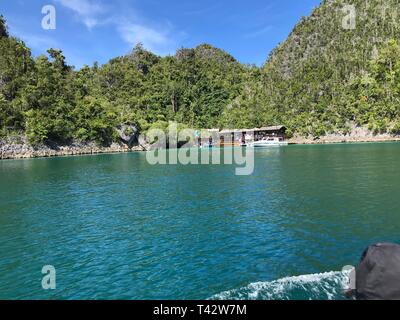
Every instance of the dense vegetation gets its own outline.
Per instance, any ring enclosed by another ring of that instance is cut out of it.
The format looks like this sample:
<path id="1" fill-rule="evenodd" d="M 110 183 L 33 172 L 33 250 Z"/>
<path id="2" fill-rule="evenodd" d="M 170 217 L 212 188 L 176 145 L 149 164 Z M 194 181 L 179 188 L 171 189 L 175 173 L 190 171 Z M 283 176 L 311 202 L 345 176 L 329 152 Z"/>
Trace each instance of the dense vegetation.
<path id="1" fill-rule="evenodd" d="M 274 118 L 288 126 L 293 133 L 318 136 L 333 132 L 348 132 L 353 125 L 367 126 L 376 133 L 398 132 L 400 117 L 400 107 L 398 103 L 398 94 L 399 76 L 397 67 L 400 59 L 397 41 L 400 37 L 399 10 L 397 0 L 326 0 L 307 18 L 303 18 L 296 26 L 286 41 L 274 50 L 263 68 L 264 105 L 270 114 L 277 114 Z M 346 29 L 341 25 L 349 13 L 343 11 L 346 5 L 353 5 L 356 11 L 355 29 Z"/>
<path id="2" fill-rule="evenodd" d="M 131 124 L 144 131 L 152 127 L 165 127 L 170 120 L 195 128 L 250 127 L 279 124 L 287 125 L 291 134 L 318 136 L 333 132 L 347 133 L 353 125 L 366 126 L 375 133 L 400 133 L 400 46 L 397 41 L 400 37 L 400 27 L 397 21 L 397 0 L 345 0 L 325 0 L 310 16 L 301 20 L 286 40 L 273 51 L 263 67 L 242 65 L 226 52 L 206 44 L 190 49 L 180 49 L 174 56 L 160 57 L 146 50 L 139 44 L 128 55 L 116 58 L 101 66 L 96 63 L 76 71 L 65 63 L 65 58 L 60 50 L 49 49 L 47 54 L 34 58 L 30 51 L 22 41 L 8 34 L 4 18 L 0 18 L 0 135 L 25 134 L 32 145 L 44 142 L 69 143 L 73 141 L 94 141 L 104 145 L 118 139 L 115 128 L 124 124 Z M 346 3 L 356 6 L 357 24 L 354 30 L 342 29 L 342 20 L 345 14 L 341 10 Z"/>

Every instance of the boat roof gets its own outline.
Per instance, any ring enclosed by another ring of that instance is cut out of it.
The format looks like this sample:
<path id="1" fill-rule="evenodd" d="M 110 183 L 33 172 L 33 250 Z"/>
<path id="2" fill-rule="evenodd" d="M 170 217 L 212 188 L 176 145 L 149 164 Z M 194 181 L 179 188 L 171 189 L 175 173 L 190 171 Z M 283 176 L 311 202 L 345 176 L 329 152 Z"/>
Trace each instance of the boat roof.
<path id="1" fill-rule="evenodd" d="M 276 125 L 278 126 L 273 126 L 257 128 L 249 129 L 225 129 L 220 131 L 221 134 L 232 133 L 252 132 L 263 131 L 277 131 L 286 129 L 286 127 L 282 125 Z"/>

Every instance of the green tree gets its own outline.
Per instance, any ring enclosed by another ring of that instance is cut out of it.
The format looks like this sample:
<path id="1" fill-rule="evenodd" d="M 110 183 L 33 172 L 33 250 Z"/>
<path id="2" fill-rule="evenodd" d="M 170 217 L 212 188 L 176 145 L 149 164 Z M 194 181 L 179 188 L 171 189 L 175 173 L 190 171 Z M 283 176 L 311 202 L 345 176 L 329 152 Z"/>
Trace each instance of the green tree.
<path id="1" fill-rule="evenodd" d="M 0 15 L 0 38 L 3 37 L 8 37 L 8 32 L 5 17 L 4 19 L 3 15 Z"/>

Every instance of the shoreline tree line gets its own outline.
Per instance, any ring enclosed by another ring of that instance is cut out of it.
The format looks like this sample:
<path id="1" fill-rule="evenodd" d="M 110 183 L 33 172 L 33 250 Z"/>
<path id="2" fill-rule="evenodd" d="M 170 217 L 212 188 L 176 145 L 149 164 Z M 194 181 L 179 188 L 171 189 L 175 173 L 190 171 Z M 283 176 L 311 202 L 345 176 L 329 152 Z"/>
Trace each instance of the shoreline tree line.
<path id="1" fill-rule="evenodd" d="M 139 43 L 129 54 L 109 60 L 104 66 L 94 62 L 92 66 L 85 66 L 78 70 L 68 65 L 62 51 L 50 48 L 46 53 L 35 58 L 23 41 L 9 34 L 4 16 L 0 17 L 0 139 L 8 136 L 25 135 L 31 145 L 46 143 L 68 144 L 73 141 L 96 142 L 101 145 L 108 145 L 119 138 L 116 128 L 122 125 L 134 126 L 142 132 L 152 128 L 166 129 L 169 121 L 177 121 L 182 127 L 199 128 L 248 128 L 281 124 L 287 126 L 289 135 L 318 137 L 330 133 L 349 133 L 352 126 L 364 126 L 374 133 L 400 134 L 400 26 L 393 18 L 396 0 L 384 1 L 392 10 L 387 10 L 386 16 L 374 14 L 383 3 L 378 0 L 367 1 L 361 0 L 345 1 L 356 6 L 358 27 L 354 30 L 340 30 L 342 0 L 330 1 L 326 0 L 307 17 L 299 22 L 285 41 L 272 51 L 265 64 L 260 67 L 242 64 L 226 52 L 207 44 L 202 44 L 192 49 L 181 48 L 172 56 L 160 57 L 148 51 Z"/>

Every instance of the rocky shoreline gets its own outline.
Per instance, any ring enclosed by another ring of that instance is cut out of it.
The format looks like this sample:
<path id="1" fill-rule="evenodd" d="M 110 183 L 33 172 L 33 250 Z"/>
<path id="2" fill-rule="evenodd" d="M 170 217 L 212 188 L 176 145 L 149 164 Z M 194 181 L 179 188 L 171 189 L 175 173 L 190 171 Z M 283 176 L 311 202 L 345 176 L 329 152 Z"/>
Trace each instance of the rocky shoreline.
<path id="1" fill-rule="evenodd" d="M 4 140 L 0 140 L 0 159 L 23 159 L 49 157 L 83 155 L 99 154 L 106 153 L 118 153 L 134 151 L 141 151 L 144 149 L 139 147 L 130 148 L 124 144 L 114 143 L 106 147 L 99 146 L 94 143 L 73 143 L 67 146 L 51 145 L 42 145 L 35 147 L 29 145 L 23 138 L 13 139 L 8 138 Z"/>
<path id="2" fill-rule="evenodd" d="M 321 137 L 317 139 L 313 139 L 301 137 L 295 137 L 288 140 L 289 144 L 305 145 L 316 144 L 330 144 L 353 143 L 363 143 L 384 142 L 396 142 L 396 141 L 400 142 L 400 136 L 390 136 L 360 137 L 356 137 L 348 136 L 350 137 L 334 136 L 330 137 L 326 136 L 325 137 Z"/>
<path id="3" fill-rule="evenodd" d="M 290 144 L 325 144 L 348 143 L 375 142 L 389 142 L 400 141 L 400 135 L 394 135 L 386 133 L 384 134 L 374 134 L 366 128 L 353 126 L 351 132 L 347 134 L 342 134 L 338 133 L 332 134 L 328 134 L 324 136 L 318 137 L 307 137 L 296 136 L 288 140 Z"/>
<path id="4" fill-rule="evenodd" d="M 144 147 L 138 146 L 130 148 L 125 144 L 121 143 L 114 143 L 106 147 L 99 146 L 94 143 L 73 143 L 67 146 L 49 145 L 44 145 L 33 147 L 26 142 L 24 138 L 12 139 L 8 138 L 0 141 L 0 160 L 11 159 L 23 159 L 47 157 L 69 156 L 82 155 L 88 155 L 110 153 L 119 153 L 141 151 L 145 151 Z M 348 135 L 332 134 L 317 138 L 294 137 L 288 140 L 289 144 L 307 145 L 312 144 L 329 144 L 371 142 L 389 142 L 400 141 L 400 136 L 395 136 L 387 134 L 377 135 L 368 134 L 358 135 Z"/>

